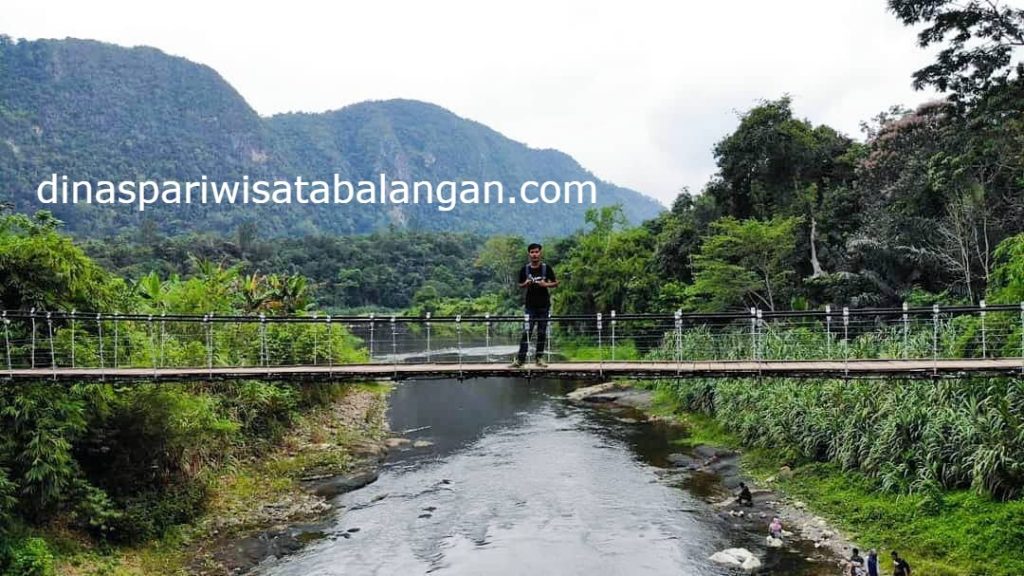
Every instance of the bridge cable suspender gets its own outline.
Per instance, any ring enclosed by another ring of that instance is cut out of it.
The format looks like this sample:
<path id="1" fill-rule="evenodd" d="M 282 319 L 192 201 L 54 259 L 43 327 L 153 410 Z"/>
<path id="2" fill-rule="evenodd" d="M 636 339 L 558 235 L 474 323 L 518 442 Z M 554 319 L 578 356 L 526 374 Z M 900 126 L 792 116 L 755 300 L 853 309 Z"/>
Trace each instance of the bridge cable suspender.
<path id="1" fill-rule="evenodd" d="M 933 351 L 932 349 L 933 356 L 933 377 L 938 377 L 938 342 L 939 320 L 939 308 L 938 304 L 933 304 Z"/>
<path id="2" fill-rule="evenodd" d="M 96 319 L 99 342 L 99 365 L 101 370 L 105 369 L 104 350 L 103 332 L 102 315 L 97 312 Z"/>
<path id="3" fill-rule="evenodd" d="M 56 373 L 57 367 L 54 344 L 52 320 L 51 312 L 47 312 L 46 317 L 48 327 L 49 343 L 50 347 L 51 367 L 54 379 L 56 379 Z"/>
<path id="4" fill-rule="evenodd" d="M 36 323 L 35 308 L 32 308 L 30 312 L 31 322 L 32 327 L 31 334 L 31 348 L 30 367 L 35 370 L 36 366 Z"/>
<path id="5" fill-rule="evenodd" d="M 2 320 L 4 327 L 5 350 L 6 354 L 7 369 L 9 373 L 13 374 L 13 369 L 11 357 L 9 330 L 10 321 L 7 317 L 7 312 L 3 310 L 2 316 Z M 1024 310 L 1022 310 L 1022 321 L 1024 321 Z"/>
<path id="6" fill-rule="evenodd" d="M 70 314 L 71 338 L 71 367 L 74 368 L 76 367 L 76 345 L 75 330 L 76 326 L 75 315 L 76 311 L 73 309 Z"/>

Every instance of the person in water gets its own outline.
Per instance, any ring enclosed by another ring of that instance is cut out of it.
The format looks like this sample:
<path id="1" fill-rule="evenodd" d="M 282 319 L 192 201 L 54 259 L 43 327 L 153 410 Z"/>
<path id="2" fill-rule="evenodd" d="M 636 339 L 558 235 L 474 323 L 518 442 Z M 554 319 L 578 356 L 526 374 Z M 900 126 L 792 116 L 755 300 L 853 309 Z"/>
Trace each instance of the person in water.
<path id="1" fill-rule="evenodd" d="M 781 522 L 778 517 L 773 517 L 772 521 L 769 526 L 769 532 L 772 537 L 781 540 L 783 536 L 782 532 L 783 530 Z"/>
<path id="2" fill-rule="evenodd" d="M 867 572 L 868 576 L 879 576 L 878 556 L 876 549 L 871 549 L 868 554 L 867 559 Z"/>
<path id="3" fill-rule="evenodd" d="M 753 501 L 752 494 L 746 484 L 741 482 L 739 486 L 740 486 L 740 492 L 738 498 L 738 503 L 744 506 L 753 506 Z"/>

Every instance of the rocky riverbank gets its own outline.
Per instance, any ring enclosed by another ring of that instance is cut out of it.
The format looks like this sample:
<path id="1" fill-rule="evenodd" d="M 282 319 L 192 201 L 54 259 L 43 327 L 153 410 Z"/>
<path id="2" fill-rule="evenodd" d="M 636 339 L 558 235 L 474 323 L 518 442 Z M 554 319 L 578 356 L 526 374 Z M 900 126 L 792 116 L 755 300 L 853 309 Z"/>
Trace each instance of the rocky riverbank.
<path id="1" fill-rule="evenodd" d="M 378 466 L 387 453 L 386 387 L 355 385 L 327 410 L 310 415 L 285 438 L 280 448 L 261 460 L 218 479 L 209 511 L 201 523 L 201 536 L 189 546 L 193 556 L 186 569 L 189 573 L 211 575 L 236 575 L 246 573 L 265 560 L 294 553 L 310 542 L 320 539 L 336 510 L 333 501 L 339 495 L 376 481 Z"/>
<path id="2" fill-rule="evenodd" d="M 839 568 L 850 555 L 854 544 L 825 520 L 809 511 L 805 503 L 790 498 L 772 488 L 777 477 L 793 474 L 785 466 L 775 475 L 759 483 L 743 472 L 740 453 L 734 450 L 706 444 L 696 444 L 668 455 L 662 478 L 665 482 L 684 484 L 710 504 L 723 521 L 757 541 L 761 535 L 767 536 L 767 528 L 773 517 L 779 517 L 785 530 L 782 542 L 766 542 L 765 546 L 788 546 L 824 566 L 823 573 L 845 573 Z M 652 414 L 654 392 L 635 388 L 623 383 L 609 382 L 575 390 L 567 396 L 573 402 L 615 412 L 622 422 L 649 420 L 673 426 L 683 426 L 677 417 Z M 754 570 L 762 564 L 744 549 L 738 549 L 744 551 L 727 550 L 715 555 L 717 561 L 739 567 Z M 752 506 L 740 506 L 735 496 L 742 481 L 750 488 L 753 498 Z M 623 408 L 637 411 L 623 415 Z"/>
<path id="3" fill-rule="evenodd" d="M 179 525 L 162 538 L 137 547 L 101 548 L 68 532 L 55 533 L 68 551 L 56 565 L 56 573 L 71 576 L 110 574 L 125 576 L 190 574 L 216 576 L 245 574 L 267 559 L 294 553 L 310 542 L 323 538 L 333 515 L 339 513 L 334 504 L 336 496 L 376 481 L 379 465 L 388 452 L 387 404 L 388 386 L 377 384 L 352 384 L 331 404 L 305 412 L 271 448 L 253 449 L 243 460 L 230 462 L 209 475 L 204 514 L 187 524 Z"/>

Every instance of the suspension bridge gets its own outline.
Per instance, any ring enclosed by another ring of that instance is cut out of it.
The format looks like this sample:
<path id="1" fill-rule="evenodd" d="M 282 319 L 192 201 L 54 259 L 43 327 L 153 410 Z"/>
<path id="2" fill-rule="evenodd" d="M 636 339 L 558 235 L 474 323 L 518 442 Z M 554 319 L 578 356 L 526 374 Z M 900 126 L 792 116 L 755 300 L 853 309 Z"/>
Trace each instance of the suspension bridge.
<path id="1" fill-rule="evenodd" d="M 132 314 L 68 311 L 0 311 L 4 347 L 0 381 L 193 381 L 247 379 L 299 381 L 506 377 L 586 379 L 599 378 L 785 377 L 790 378 L 931 378 L 1005 376 L 1024 377 L 1024 305 L 984 305 L 854 309 L 850 308 L 778 312 L 758 310 L 716 314 L 601 314 L 535 318 L 547 338 L 542 365 L 510 366 L 531 318 L 522 316 L 389 316 Z M 536 332 L 527 336 L 527 347 L 536 348 Z"/>

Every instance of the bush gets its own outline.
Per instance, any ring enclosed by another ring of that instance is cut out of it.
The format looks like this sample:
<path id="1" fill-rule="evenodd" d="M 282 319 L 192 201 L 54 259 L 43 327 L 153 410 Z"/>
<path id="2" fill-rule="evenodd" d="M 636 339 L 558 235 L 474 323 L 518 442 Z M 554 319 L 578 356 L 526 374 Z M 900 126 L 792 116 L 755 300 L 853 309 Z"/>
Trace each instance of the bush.
<path id="1" fill-rule="evenodd" d="M 45 540 L 33 537 L 24 540 L 12 546 L 8 564 L 4 572 L 5 576 L 53 576 L 55 572 L 55 558 L 53 553 L 49 548 Z M 1 562 L 0 567 L 4 567 Z"/>
<path id="2" fill-rule="evenodd" d="M 166 491 L 151 491 L 135 494 L 122 501 L 123 509 L 115 516 L 110 518 L 103 535 L 108 541 L 125 544 L 136 544 L 162 537 L 167 531 L 175 526 L 186 523 L 197 517 L 204 509 L 207 493 L 206 483 L 196 481 L 191 481 L 175 485 Z"/>

